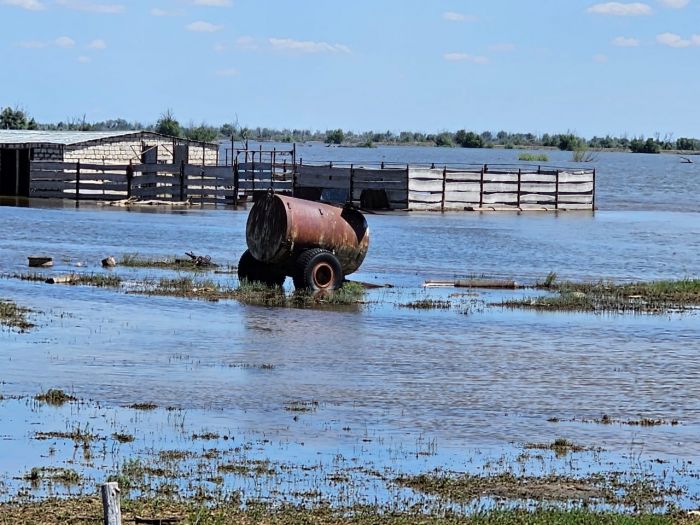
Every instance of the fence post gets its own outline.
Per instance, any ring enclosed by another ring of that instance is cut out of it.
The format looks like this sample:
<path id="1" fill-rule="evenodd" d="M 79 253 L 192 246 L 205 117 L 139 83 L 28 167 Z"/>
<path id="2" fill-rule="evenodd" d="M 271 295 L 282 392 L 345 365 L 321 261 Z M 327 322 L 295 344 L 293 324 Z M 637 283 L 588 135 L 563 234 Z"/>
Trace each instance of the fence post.
<path id="1" fill-rule="evenodd" d="M 186 183 L 185 174 L 185 163 L 184 158 L 182 161 L 181 159 L 179 178 L 180 189 L 179 192 L 179 199 L 181 202 L 185 200 L 185 181 Z"/>
<path id="2" fill-rule="evenodd" d="M 517 204 L 518 208 L 520 208 L 521 202 L 521 170 L 519 167 L 518 172 L 518 177 L 517 184 L 518 182 L 517 195 Z"/>
<path id="3" fill-rule="evenodd" d="M 484 187 L 484 177 L 486 166 L 484 165 L 481 170 L 480 177 L 480 196 L 479 205 L 481 209 L 483 207 Z"/>
<path id="4" fill-rule="evenodd" d="M 251 169 L 250 173 L 252 174 L 251 183 L 251 193 L 254 193 L 255 189 L 255 154 L 254 150 L 251 154 Z"/>
<path id="5" fill-rule="evenodd" d="M 592 210 L 595 211 L 596 197 L 596 170 L 594 167 L 593 172 L 593 180 L 592 201 Z"/>
<path id="6" fill-rule="evenodd" d="M 127 193 L 127 199 L 131 198 L 132 193 L 132 189 L 133 179 L 134 173 L 132 160 L 130 160 L 126 171 Z"/>
<path id="7" fill-rule="evenodd" d="M 119 494 L 120 490 L 117 482 L 111 482 L 101 485 L 101 495 L 104 514 L 103 525 L 121 525 L 122 523 L 121 517 L 120 500 Z"/>
<path id="8" fill-rule="evenodd" d="M 555 197 L 555 210 L 559 210 L 559 186 L 560 172 L 558 169 L 556 172 L 556 176 Z"/>
<path id="9" fill-rule="evenodd" d="M 446 187 L 447 169 L 445 164 L 443 171 L 442 189 L 441 210 L 444 214 L 445 209 L 446 191 Z"/>
<path id="10" fill-rule="evenodd" d="M 239 173 L 238 160 L 236 155 L 233 161 L 233 180 L 234 192 L 233 199 L 233 203 L 236 208 L 238 204 L 239 184 Z"/>
<path id="11" fill-rule="evenodd" d="M 203 168 L 201 171 L 201 179 L 200 192 L 201 190 L 200 197 L 200 207 L 203 207 L 204 203 L 204 184 L 205 172 Z"/>
<path id="12" fill-rule="evenodd" d="M 79 205 L 80 195 L 80 180 L 81 176 L 80 171 L 80 160 L 78 160 L 76 164 L 76 182 L 75 193 L 76 207 L 80 206 Z"/>
<path id="13" fill-rule="evenodd" d="M 350 169 L 350 179 L 349 196 L 348 200 L 351 204 L 354 203 L 354 166 L 355 165 L 351 164 Z"/>

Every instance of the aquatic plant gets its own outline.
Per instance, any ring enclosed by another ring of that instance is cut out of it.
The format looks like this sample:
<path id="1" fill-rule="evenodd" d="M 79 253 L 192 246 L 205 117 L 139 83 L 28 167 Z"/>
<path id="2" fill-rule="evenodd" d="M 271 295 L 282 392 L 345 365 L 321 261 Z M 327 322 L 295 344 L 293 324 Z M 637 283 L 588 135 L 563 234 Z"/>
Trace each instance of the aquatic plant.
<path id="1" fill-rule="evenodd" d="M 522 161 L 539 162 L 548 162 L 549 158 L 547 154 L 522 153 L 518 156 L 518 160 Z"/>

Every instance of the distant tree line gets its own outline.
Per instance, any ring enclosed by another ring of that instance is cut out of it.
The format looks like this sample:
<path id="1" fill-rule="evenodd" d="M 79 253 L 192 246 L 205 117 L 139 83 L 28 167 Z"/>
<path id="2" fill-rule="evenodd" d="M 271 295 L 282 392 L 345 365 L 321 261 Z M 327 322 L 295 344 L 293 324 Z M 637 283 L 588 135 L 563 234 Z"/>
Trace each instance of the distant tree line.
<path id="1" fill-rule="evenodd" d="M 112 119 L 91 123 L 86 121 L 85 116 L 55 123 L 37 123 L 24 109 L 5 107 L 0 113 L 0 129 L 59 130 L 82 131 L 115 131 L 144 130 L 201 141 L 214 141 L 223 139 L 275 141 L 288 143 L 314 141 L 328 144 L 372 147 L 376 144 L 415 144 L 445 147 L 484 148 L 553 148 L 570 151 L 613 149 L 638 153 L 657 153 L 670 150 L 700 152 L 700 139 L 682 137 L 674 140 L 670 134 L 663 137 L 658 133 L 651 137 L 613 137 L 609 135 L 587 139 L 570 132 L 559 134 L 512 133 L 504 131 L 496 132 L 486 131 L 479 133 L 462 129 L 455 132 L 445 131 L 434 134 L 408 131 L 397 133 L 390 131 L 381 132 L 369 131 L 359 133 L 337 129 L 327 130 L 279 129 L 264 127 L 249 128 L 233 122 L 214 127 L 206 123 L 182 125 L 170 110 L 166 110 L 155 123 L 130 122 L 124 119 Z"/>

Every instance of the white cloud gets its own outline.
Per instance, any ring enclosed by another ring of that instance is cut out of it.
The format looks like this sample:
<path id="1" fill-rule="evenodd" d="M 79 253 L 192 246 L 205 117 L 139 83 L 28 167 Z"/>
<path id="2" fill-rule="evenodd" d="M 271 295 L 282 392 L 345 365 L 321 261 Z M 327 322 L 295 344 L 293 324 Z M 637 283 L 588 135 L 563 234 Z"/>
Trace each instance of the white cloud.
<path id="1" fill-rule="evenodd" d="M 83 0 L 56 0 L 57 4 L 73 10 L 105 14 L 118 14 L 125 11 L 125 6 L 121 4 L 108 4 Z"/>
<path id="2" fill-rule="evenodd" d="M 477 17 L 456 12 L 448 11 L 449 12 L 444 12 L 442 16 L 445 20 L 457 22 L 476 21 Z"/>
<path id="3" fill-rule="evenodd" d="M 92 61 L 92 60 L 90 57 L 86 56 L 80 56 L 76 59 L 81 63 L 88 63 Z"/>
<path id="4" fill-rule="evenodd" d="M 74 47 L 76 42 L 71 38 L 66 36 L 62 36 L 55 39 L 54 43 L 57 47 L 66 48 L 70 48 Z"/>
<path id="5" fill-rule="evenodd" d="M 273 48 L 280 50 L 284 50 L 305 53 L 320 53 L 324 52 L 337 53 L 351 53 L 350 49 L 346 46 L 341 44 L 332 44 L 324 42 L 304 41 L 289 39 L 270 38 L 269 41 Z"/>
<path id="6" fill-rule="evenodd" d="M 598 63 L 607 63 L 609 59 L 608 56 L 607 56 L 603 54 L 598 54 L 593 56 L 593 60 Z"/>
<path id="7" fill-rule="evenodd" d="M 205 6 L 220 7 L 229 7 L 233 4 L 231 0 L 194 0 L 193 3 L 195 5 Z"/>
<path id="8" fill-rule="evenodd" d="M 247 36 L 240 36 L 236 41 L 236 47 L 243 50 L 255 50 L 259 49 L 259 45 L 253 37 Z"/>
<path id="9" fill-rule="evenodd" d="M 22 41 L 17 43 L 16 46 L 29 49 L 39 49 L 51 47 L 55 47 L 67 49 L 73 48 L 76 44 L 75 40 L 67 36 L 61 36 L 51 41 L 42 41 L 36 40 Z"/>
<path id="10" fill-rule="evenodd" d="M 515 50 L 516 48 L 515 44 L 505 42 L 503 43 L 499 43 L 489 46 L 489 50 L 495 52 L 510 52 Z"/>
<path id="11" fill-rule="evenodd" d="M 30 49 L 38 49 L 47 47 L 49 45 L 45 42 L 36 40 L 32 40 L 28 41 L 22 41 L 15 44 L 19 47 Z"/>
<path id="12" fill-rule="evenodd" d="M 186 13 L 184 11 L 179 9 L 177 10 L 166 10 L 158 8 L 153 8 L 150 12 L 151 16 L 162 17 L 178 16 L 182 16 Z"/>
<path id="13" fill-rule="evenodd" d="M 186 30 L 194 32 L 210 32 L 208 33 L 216 32 L 224 28 L 222 25 L 218 25 L 203 21 L 196 21 L 186 26 Z"/>
<path id="14" fill-rule="evenodd" d="M 689 4 L 690 0 L 659 0 L 661 4 L 667 7 L 675 9 L 680 9 L 684 8 Z"/>
<path id="15" fill-rule="evenodd" d="M 621 16 L 632 16 L 651 15 L 653 11 L 651 7 L 647 4 L 638 2 L 631 3 L 610 2 L 606 3 L 601 3 L 593 5 L 587 9 L 587 13 L 595 14 Z"/>
<path id="16" fill-rule="evenodd" d="M 228 68 L 224 69 L 221 69 L 216 71 L 216 75 L 218 76 L 227 77 L 236 76 L 240 73 L 237 69 L 233 68 Z"/>
<path id="17" fill-rule="evenodd" d="M 692 35 L 691 37 L 686 39 L 675 33 L 668 32 L 657 35 L 656 39 L 659 44 L 674 48 L 681 48 L 696 47 L 700 46 L 700 35 L 696 34 Z"/>
<path id="18" fill-rule="evenodd" d="M 88 49 L 102 50 L 106 48 L 107 46 L 104 40 L 100 39 L 95 39 L 88 44 Z"/>
<path id="19" fill-rule="evenodd" d="M 489 63 L 489 59 L 487 57 L 470 55 L 465 53 L 448 53 L 443 56 L 445 60 L 450 61 L 462 61 L 469 62 L 477 64 L 485 64 Z"/>
<path id="20" fill-rule="evenodd" d="M 620 47 L 637 47 L 641 44 L 640 40 L 633 38 L 624 37 L 622 36 L 618 36 L 612 41 L 613 45 Z"/>
<path id="21" fill-rule="evenodd" d="M 0 4 L 14 6 L 22 8 L 27 10 L 34 11 L 38 11 L 43 10 L 47 7 L 39 0 L 0 0 Z"/>

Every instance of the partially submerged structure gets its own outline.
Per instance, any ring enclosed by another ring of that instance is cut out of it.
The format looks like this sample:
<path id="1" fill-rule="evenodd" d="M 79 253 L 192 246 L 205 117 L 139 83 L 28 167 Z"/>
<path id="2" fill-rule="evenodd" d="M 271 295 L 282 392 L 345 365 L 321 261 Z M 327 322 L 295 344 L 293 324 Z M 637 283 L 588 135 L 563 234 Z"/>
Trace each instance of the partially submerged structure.
<path id="1" fill-rule="evenodd" d="M 80 131 L 46 131 L 0 130 L 0 196 L 23 197 L 33 196 L 32 172 L 31 162 L 61 162 L 109 165 L 142 164 L 181 164 L 214 165 L 218 164 L 219 144 L 195 141 L 143 131 L 84 132 Z"/>

